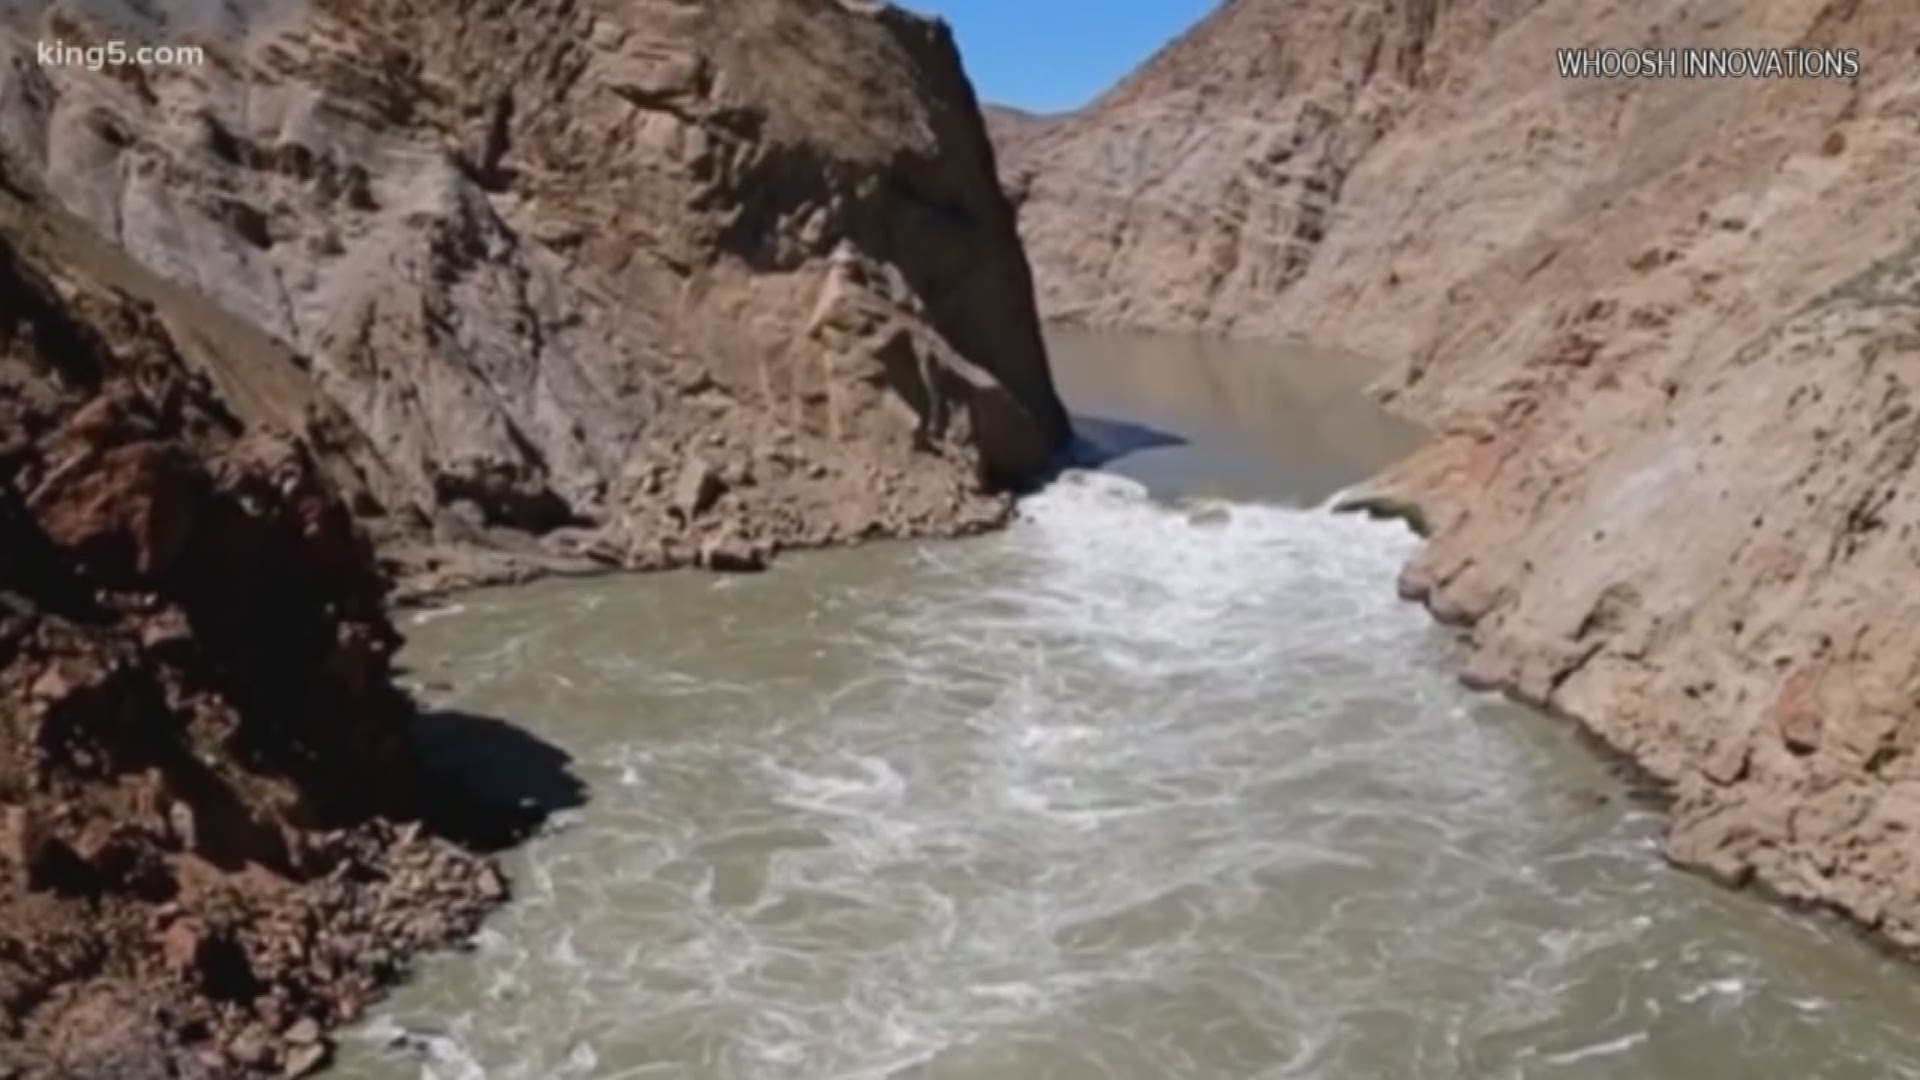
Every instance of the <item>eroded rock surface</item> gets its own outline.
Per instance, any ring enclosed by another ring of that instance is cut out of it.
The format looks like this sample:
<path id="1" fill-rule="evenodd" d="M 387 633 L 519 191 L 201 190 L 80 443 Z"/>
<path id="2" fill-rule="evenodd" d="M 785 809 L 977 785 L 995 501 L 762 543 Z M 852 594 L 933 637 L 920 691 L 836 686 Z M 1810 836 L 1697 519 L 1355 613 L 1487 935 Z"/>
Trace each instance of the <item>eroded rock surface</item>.
<path id="1" fill-rule="evenodd" d="M 1005 185 L 1020 210 L 1022 231 L 1034 260 L 1041 307 L 1048 318 L 1079 324 L 1257 335 L 1272 325 L 1274 299 L 1302 276 L 1331 225 L 1350 173 L 1427 84 L 1442 77 L 1447 47 L 1469 53 L 1487 31 L 1479 15 L 1450 10 L 1430 1 L 1290 2 L 1232 0 L 1085 111 L 1066 116 L 1034 117 L 1004 112 L 993 116 Z"/>
<path id="2" fill-rule="evenodd" d="M 466 746 L 470 729 L 501 745 L 490 780 L 556 753 L 484 717 L 420 717 L 393 682 L 388 570 L 412 593 L 547 572 L 691 565 L 750 571 L 784 547 L 987 529 L 1008 513 L 1006 489 L 1045 469 L 1069 432 L 1046 367 L 1026 268 L 979 113 L 945 31 L 894 10 L 837 0 L 536 0 L 532 3 L 378 0 L 0 1 L 0 1077 L 299 1076 L 326 1065 L 326 1029 L 350 1018 L 421 949 L 460 939 L 508 890 L 488 862 L 441 836 L 491 843 L 528 824 L 425 770 L 410 731 Z M 84 48 L 110 41 L 204 48 L 203 65 L 90 68 L 39 63 L 37 41 Z M 535 811 L 567 786 L 564 771 L 521 793 Z"/>
<path id="3" fill-rule="evenodd" d="M 0 198 L 0 471 L 0 1075 L 107 1078 L 305 1075 L 327 1059 L 324 1028 L 350 1018 L 420 950 L 462 937 L 506 891 L 493 866 L 422 822 L 458 822 L 462 835 L 483 839 L 510 836 L 516 816 L 489 810 L 423 768 L 410 735 L 415 707 L 392 683 L 391 657 L 399 641 L 382 610 L 387 588 L 370 547 L 307 448 L 280 433 L 241 425 L 151 307 L 100 282 L 47 231 L 19 223 L 20 207 Z"/>
<path id="4" fill-rule="evenodd" d="M 1900 642 L 1913 622 L 1920 553 L 1913 395 L 1919 374 L 1920 96 L 1908 7 L 1890 0 L 1589 4 L 1548 0 L 1358 5 L 1237 0 L 1084 114 L 1011 124 L 1004 179 L 1021 208 L 1048 314 L 1095 323 L 1316 338 L 1401 361 L 1384 394 L 1437 432 L 1434 444 L 1375 485 L 1374 498 L 1415 511 L 1433 537 L 1402 583 L 1475 643 L 1469 678 L 1575 716 L 1666 782 L 1677 799 L 1670 850 L 1679 861 L 1844 910 L 1909 947 L 1920 943 L 1920 873 L 1913 842 L 1920 777 L 1920 669 Z M 1562 80 L 1554 50 L 1589 45 L 1859 48 L 1862 73 L 1853 79 Z"/>
<path id="5" fill-rule="evenodd" d="M 98 1 L 28 5 L 0 46 L 0 143 L 22 172 L 152 273 L 198 295 L 278 346 L 314 391 L 301 431 L 352 456 L 382 548 L 415 584 L 513 573 L 565 564 L 647 567 L 692 562 L 722 534 L 767 547 L 972 531 L 1005 515 L 1000 489 L 1044 469 L 1067 433 L 1038 334 L 1028 274 L 973 95 L 944 28 L 892 9 L 830 0 L 542 0 L 526 3 L 250 0 L 112 31 L 145 6 Z M 204 66 L 89 70 L 35 65 L 31 40 L 96 41 L 117 32 L 208 49 Z M 731 476 L 715 504 L 689 517 L 672 504 L 676 473 L 697 453 Z"/>

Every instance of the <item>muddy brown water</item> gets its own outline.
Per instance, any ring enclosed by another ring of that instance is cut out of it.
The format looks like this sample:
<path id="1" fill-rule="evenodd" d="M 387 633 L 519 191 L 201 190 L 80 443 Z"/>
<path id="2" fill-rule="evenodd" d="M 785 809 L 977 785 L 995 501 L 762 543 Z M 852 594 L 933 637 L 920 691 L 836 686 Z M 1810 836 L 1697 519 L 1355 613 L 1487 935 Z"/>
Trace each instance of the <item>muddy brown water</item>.
<path id="1" fill-rule="evenodd" d="M 1365 406 L 1354 370 L 1295 353 L 1177 341 L 1060 336 L 1056 362 L 1100 472 L 1074 474 L 1028 501 L 1016 528 L 976 542 L 882 546 L 789 559 L 762 577 L 665 576 L 548 583 L 479 595 L 412 617 L 407 661 L 444 706 L 515 720 L 565 751 L 589 798 L 508 859 L 519 896 L 464 953 L 437 957 L 343 1042 L 340 1076 L 369 1080 L 729 1078 L 1317 1078 L 1670 1078 L 1674 1080 L 1920 1077 L 1920 978 L 1839 928 L 1671 870 L 1659 857 L 1660 822 L 1564 724 L 1460 689 L 1456 644 L 1392 588 L 1416 541 L 1399 527 L 1320 510 L 1328 495 L 1407 446 L 1412 436 Z"/>

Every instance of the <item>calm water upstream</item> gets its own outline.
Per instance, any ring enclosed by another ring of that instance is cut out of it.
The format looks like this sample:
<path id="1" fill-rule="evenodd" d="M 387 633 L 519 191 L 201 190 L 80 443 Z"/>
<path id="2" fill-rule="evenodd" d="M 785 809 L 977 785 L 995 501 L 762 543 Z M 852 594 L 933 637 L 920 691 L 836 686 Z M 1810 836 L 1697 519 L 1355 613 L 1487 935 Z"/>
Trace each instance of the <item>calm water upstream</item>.
<path id="1" fill-rule="evenodd" d="M 437 959 L 346 1041 L 341 1075 L 372 1080 L 1156 1078 L 1648 1078 L 1748 1080 L 1920 1076 L 1920 979 L 1834 928 L 1669 870 L 1658 856 L 1659 825 L 1561 723 L 1463 692 L 1449 635 L 1394 597 L 1393 577 L 1415 543 L 1402 529 L 1313 508 L 1406 442 L 1406 434 L 1366 411 L 1351 386 L 1299 357 L 1178 342 L 1071 338 L 1057 344 L 1063 382 L 1108 470 L 1072 476 L 1029 501 L 1017 528 L 973 543 L 883 546 L 786 560 L 764 577 L 671 576 L 554 583 L 478 595 L 412 619 L 408 662 L 447 707 L 515 720 L 568 753 L 588 799 L 509 860 L 519 895 L 466 953 Z"/>

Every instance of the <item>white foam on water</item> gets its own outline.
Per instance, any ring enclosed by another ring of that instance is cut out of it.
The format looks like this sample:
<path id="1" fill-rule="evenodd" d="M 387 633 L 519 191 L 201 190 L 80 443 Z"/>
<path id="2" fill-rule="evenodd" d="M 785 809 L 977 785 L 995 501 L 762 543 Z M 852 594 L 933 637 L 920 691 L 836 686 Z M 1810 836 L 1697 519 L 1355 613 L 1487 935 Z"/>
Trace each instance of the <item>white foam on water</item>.
<path id="1" fill-rule="evenodd" d="M 473 955 L 448 962 L 393 1012 L 462 1017 L 348 1075 L 542 1080 L 555 1076 L 948 1080 L 974 1077 L 1492 1078 L 1659 1075 L 1649 1025 L 1684 1017 L 1738 1065 L 1744 1052 L 1778 1065 L 1782 1024 L 1750 1025 L 1706 997 L 1798 1018 L 1822 995 L 1736 952 L 1719 926 L 1719 894 L 1677 885 L 1648 847 L 1659 819 L 1627 806 L 1598 811 L 1564 790 L 1579 755 L 1541 719 L 1497 710 L 1455 685 L 1456 646 L 1392 585 L 1418 541 L 1404 526 L 1326 511 L 1239 504 L 1171 508 L 1117 477 L 1077 473 L 1024 503 L 1014 529 L 983 541 L 842 556 L 897 560 L 907 580 L 821 586 L 810 607 L 765 624 L 754 599 L 799 569 L 699 589 L 713 609 L 660 614 L 644 581 L 605 585 L 642 597 L 532 609 L 457 658 L 504 685 L 533 682 L 543 713 L 524 719 L 589 764 L 592 802 L 516 857 L 516 903 L 493 922 Z M 568 726 L 596 708 L 633 725 Z"/>
<path id="2" fill-rule="evenodd" d="M 407 626 L 416 628 L 427 626 L 442 619 L 456 617 L 466 613 L 469 609 L 465 604 L 456 602 L 439 606 L 426 607 L 412 613 L 407 620 Z"/>
<path id="3" fill-rule="evenodd" d="M 1737 997 L 1746 991 L 1747 987 L 1745 980 L 1737 977 L 1730 977 L 1711 980 L 1685 992 L 1680 997 L 1681 1001 L 1690 1004 L 1712 996 L 1724 996 Z"/>
<path id="4" fill-rule="evenodd" d="M 1645 1043 L 1649 1035 L 1642 1031 L 1627 1034 L 1617 1038 L 1591 1044 L 1569 1051 L 1547 1055 L 1547 1060 L 1557 1064 L 1571 1064 L 1591 1058 L 1621 1054 Z"/>
<path id="5" fill-rule="evenodd" d="M 419 1063 L 418 1080 L 486 1080 L 487 1072 L 466 1050 L 459 1039 L 446 1032 L 422 1030 L 405 1027 L 385 1017 L 379 1017 L 364 1026 L 360 1033 L 361 1041 L 402 1054 Z"/>

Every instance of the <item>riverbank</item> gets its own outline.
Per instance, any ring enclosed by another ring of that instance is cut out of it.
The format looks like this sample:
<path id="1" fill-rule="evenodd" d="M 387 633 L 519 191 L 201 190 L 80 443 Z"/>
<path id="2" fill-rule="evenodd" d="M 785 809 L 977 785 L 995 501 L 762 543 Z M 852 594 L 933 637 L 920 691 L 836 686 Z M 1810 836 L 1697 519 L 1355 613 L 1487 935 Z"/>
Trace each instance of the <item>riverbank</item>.
<path id="1" fill-rule="evenodd" d="M 725 437 L 690 443 L 665 517 L 679 515 L 647 558 L 562 561 L 506 534 L 493 548 L 420 547 L 429 575 L 386 578 L 408 564 L 405 547 L 373 548 L 336 492 L 327 451 L 236 420 L 233 372 L 265 380 L 275 369 L 245 367 L 259 349 L 218 352 L 209 379 L 207 335 L 232 328 L 182 317 L 182 299 L 112 254 L 90 246 L 56 214 L 35 215 L 30 192 L 0 194 L 0 267 L 6 286 L 0 490 L 0 922 L 0 1073 L 21 1078 L 305 1076 L 329 1063 L 333 1029 L 356 1020 L 425 953 L 463 945 L 513 888 L 487 854 L 585 797 L 562 752 L 490 716 L 418 710 L 391 682 L 395 636 L 386 609 L 501 581 L 639 569 L 761 570 L 774 551 L 978 533 L 1006 524 L 1013 501 L 933 475 L 908 483 L 851 450 L 836 454 L 865 492 L 838 515 L 784 515 L 776 475 L 751 472 Z M 435 763 L 474 759 L 489 762 L 476 797 L 471 772 L 450 779 Z M 816 496 L 826 500 L 847 475 L 828 469 Z M 698 537 L 755 535 L 743 550 Z M 778 460 L 788 443 L 774 438 L 762 452 Z"/>
<path id="2" fill-rule="evenodd" d="M 329 1062 L 332 1029 L 356 1019 L 424 953 L 464 943 L 512 889 L 487 853 L 585 798 L 562 753 L 506 723 L 479 715 L 418 710 L 392 683 L 396 636 L 387 605 L 494 580 L 625 567 L 526 559 L 488 550 L 465 579 L 442 575 L 389 592 L 382 566 L 310 445 L 237 422 L 227 393 L 204 370 L 205 321 L 183 337 L 176 299 L 122 262 L 81 247 L 54 215 L 34 217 L 0 196 L 0 278 L 4 278 L 0 475 L 0 980 L 0 1073 L 21 1078 L 302 1076 Z M 889 536 L 973 535 L 1006 522 L 1011 499 L 987 494 L 920 505 L 883 481 L 875 486 L 892 523 L 794 536 L 791 546 L 845 544 Z M 723 522 L 767 511 L 746 497 L 775 488 L 722 467 L 702 483 L 685 516 Z M 728 562 L 712 549 L 667 542 L 656 566 L 760 569 L 769 548 Z M 451 779 L 438 763 L 474 759 L 489 762 L 476 795 L 471 772 Z M 707 440 L 694 468 L 725 459 L 723 440 Z M 772 535 L 793 521 L 769 514 Z"/>
<path id="3" fill-rule="evenodd" d="M 371 550 L 304 447 L 277 433 L 245 430 L 182 359 L 179 343 L 146 306 L 71 269 L 53 269 L 0 233 L 0 899 L 0 1073 L 21 1079 L 306 1076 L 328 1061 L 327 1029 L 353 1018 L 422 951 L 463 940 L 508 890 L 483 851 L 531 828 L 542 808 L 476 802 L 425 764 L 410 740 L 417 710 L 390 682 L 395 635 Z"/>
<path id="4" fill-rule="evenodd" d="M 647 575 L 489 591 L 410 619 L 406 665 L 443 707 L 513 715 L 564 749 L 596 796 L 506 861 L 522 892 L 466 953 L 440 956 L 342 1040 L 342 1080 L 406 1080 L 425 1070 L 519 1080 L 647 1070 L 726 1080 L 909 1072 L 935 1080 L 1075 1070 L 1132 1080 L 1284 1074 L 1465 1080 L 1521 1075 L 1560 1080 L 1606 1074 L 1736 1080 L 1759 1073 L 1881 1080 L 1920 1068 L 1912 1025 L 1920 983 L 1831 920 L 1805 919 L 1672 868 L 1659 855 L 1665 815 L 1565 724 L 1458 686 L 1461 644 L 1392 587 L 1419 541 L 1399 528 L 1326 513 L 1314 487 L 1255 499 L 1204 493 L 1242 474 L 1231 414 L 1196 430 L 1112 407 L 1106 415 L 1170 435 L 1034 495 L 1010 530 L 954 544 L 886 544 L 805 554 L 757 576 Z M 1269 471 L 1313 477 L 1313 462 Z M 1189 404 L 1170 387 L 1166 413 Z"/>
<path id="5" fill-rule="evenodd" d="M 1289 345 L 1242 344 L 1205 338 L 1092 332 L 1050 325 L 1043 332 L 1054 379 L 1073 402 L 1075 441 L 1060 457 L 1060 467 L 1094 467 L 1124 459 L 1129 473 L 1158 491 L 1187 491 L 1196 478 L 1216 495 L 1315 503 L 1415 449 L 1427 436 L 1416 424 L 1401 421 L 1365 398 L 1361 390 L 1387 364 Z M 877 512 L 868 500 L 829 501 L 815 514 L 782 513 L 778 479 L 764 478 L 750 440 L 709 440 L 663 453 L 662 459 L 693 461 L 676 482 L 662 469 L 659 485 L 673 492 L 680 513 L 663 515 L 652 535 L 639 537 L 623 551 L 583 539 L 572 541 L 585 555 L 567 560 L 519 546 L 506 534 L 490 547 L 398 543 L 382 550 L 396 583 L 393 602 L 406 609 L 451 600 L 469 589 L 530 583 L 543 578 L 701 569 L 748 573 L 768 569 L 777 557 L 870 542 L 965 539 L 1008 527 L 1017 513 L 1017 495 L 949 490 L 935 495 L 866 465 L 863 490 L 883 493 Z M 863 473 L 860 461 L 847 460 L 844 472 Z"/>
<path id="6" fill-rule="evenodd" d="M 1003 179 L 1021 207 L 1045 314 L 1099 325 L 1192 327 L 1253 336 L 1299 335 L 1401 360 L 1381 386 L 1390 405 L 1434 429 L 1436 442 L 1381 480 L 1373 494 L 1415 514 L 1430 538 L 1400 583 L 1472 643 L 1467 679 L 1573 718 L 1666 785 L 1673 798 L 1672 857 L 1713 876 L 1839 910 L 1907 951 L 1920 945 L 1920 866 L 1908 852 L 1920 821 L 1920 664 L 1903 642 L 1920 611 L 1920 498 L 1915 498 L 1920 297 L 1911 178 L 1920 166 L 1915 79 L 1899 2 L 1661 5 L 1460 3 L 1446 8 L 1247 1 L 1225 6 L 1085 111 L 1003 124 Z M 1857 79 L 1563 79 L 1548 60 L 1575 41 L 1652 41 L 1855 50 Z"/>
<path id="7" fill-rule="evenodd" d="M 486 853 L 582 797 L 562 753 L 487 715 L 422 713 L 397 683 L 388 581 L 404 599 L 537 575 L 683 566 L 757 570 L 777 551 L 893 536 L 969 535 L 1005 522 L 1009 490 L 1042 471 L 1070 434 L 1045 366 L 1026 266 L 958 54 L 943 28 L 891 8 L 820 0 L 641 5 L 595 0 L 481 6 L 338 0 L 166 5 L 107 1 L 0 7 L 0 473 L 0 1075 L 116 1080 L 307 1074 L 327 1062 L 330 1035 L 428 951 L 463 941 L 509 890 Z M 145 67 L 36 63 L 36 42 L 191 42 L 205 64 Z M 474 750 L 522 782 L 501 807 L 436 774 L 428 758 Z"/>

